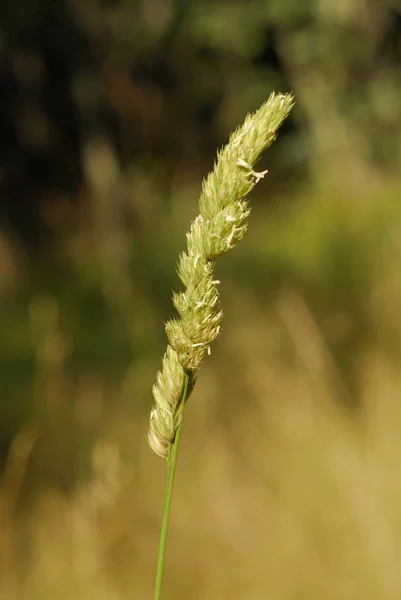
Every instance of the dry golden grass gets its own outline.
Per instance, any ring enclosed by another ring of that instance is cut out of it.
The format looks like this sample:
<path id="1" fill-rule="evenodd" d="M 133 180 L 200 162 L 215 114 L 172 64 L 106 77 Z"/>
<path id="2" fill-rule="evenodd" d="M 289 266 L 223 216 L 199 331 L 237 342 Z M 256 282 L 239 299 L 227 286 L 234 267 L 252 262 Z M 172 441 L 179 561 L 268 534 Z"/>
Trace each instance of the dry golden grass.
<path id="1" fill-rule="evenodd" d="M 193 398 L 188 405 L 174 498 L 166 567 L 165 598 L 229 600 L 398 599 L 401 593 L 401 481 L 398 474 L 401 454 L 401 406 L 400 401 L 401 375 L 380 348 L 366 349 L 359 373 L 363 409 L 352 416 L 343 406 L 349 392 L 307 307 L 299 296 L 288 292 L 279 296 L 272 311 L 262 311 L 247 297 L 235 299 L 238 313 L 253 315 L 226 325 L 217 354 L 205 367 Z M 106 600 L 144 599 L 152 596 L 165 465 L 148 450 L 145 437 L 147 421 L 132 423 L 121 417 L 110 424 L 109 438 L 98 442 L 93 451 L 93 479 L 70 500 L 50 491 L 37 500 L 35 510 L 22 521 L 15 521 L 10 494 L 12 483 L 2 484 L 0 597 L 5 600 L 87 599 Z M 118 448 L 134 445 L 140 440 L 135 462 L 123 460 Z M 292 355 L 287 362 L 277 349 L 285 347 Z"/>

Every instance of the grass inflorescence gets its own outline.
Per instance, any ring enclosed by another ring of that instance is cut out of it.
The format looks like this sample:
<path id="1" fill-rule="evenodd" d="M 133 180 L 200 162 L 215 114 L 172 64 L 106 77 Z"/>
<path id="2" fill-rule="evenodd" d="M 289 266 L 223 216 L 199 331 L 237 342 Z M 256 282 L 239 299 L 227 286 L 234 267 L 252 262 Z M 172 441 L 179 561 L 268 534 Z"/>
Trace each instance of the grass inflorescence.
<path id="1" fill-rule="evenodd" d="M 194 387 L 197 372 L 206 354 L 210 352 L 210 344 L 219 334 L 223 313 L 219 302 L 218 281 L 214 277 L 214 269 L 217 258 L 229 252 L 243 237 L 247 229 L 247 220 L 250 213 L 247 197 L 258 182 L 266 175 L 267 171 L 257 172 L 254 167 L 262 152 L 275 140 L 278 129 L 291 110 L 293 103 L 293 96 L 273 93 L 257 112 L 247 115 L 244 124 L 232 133 L 228 143 L 218 154 L 213 170 L 203 182 L 199 204 L 200 213 L 192 223 L 187 236 L 187 248 L 179 257 L 178 274 L 186 289 L 173 295 L 173 302 L 179 316 L 168 321 L 166 325 L 168 344 L 160 372 L 153 387 L 154 406 L 151 412 L 148 439 L 151 448 L 161 457 L 167 459 L 168 469 L 160 541 L 155 593 L 155 600 L 159 599 L 161 594 L 166 543 L 176 463 L 185 404 Z"/>
<path id="2" fill-rule="evenodd" d="M 293 103 L 293 95 L 272 94 L 259 110 L 247 116 L 243 125 L 231 134 L 228 144 L 219 152 L 213 170 L 203 182 L 199 204 L 201 213 L 195 218 L 187 235 L 187 249 L 179 257 L 178 274 L 186 290 L 174 294 L 173 303 L 180 317 L 166 322 L 168 345 L 162 366 L 153 389 L 155 404 L 151 413 L 148 439 L 151 447 L 159 456 L 168 459 L 182 416 L 181 401 L 186 379 L 188 379 L 188 398 L 194 386 L 196 374 L 205 356 L 210 350 L 210 344 L 218 336 L 223 315 L 219 302 L 218 281 L 213 277 L 216 259 L 230 251 L 243 237 L 247 229 L 247 219 L 250 213 L 247 197 L 256 184 L 264 177 L 267 171 L 257 172 L 254 167 L 261 154 L 275 139 L 278 129 L 291 110 Z"/>

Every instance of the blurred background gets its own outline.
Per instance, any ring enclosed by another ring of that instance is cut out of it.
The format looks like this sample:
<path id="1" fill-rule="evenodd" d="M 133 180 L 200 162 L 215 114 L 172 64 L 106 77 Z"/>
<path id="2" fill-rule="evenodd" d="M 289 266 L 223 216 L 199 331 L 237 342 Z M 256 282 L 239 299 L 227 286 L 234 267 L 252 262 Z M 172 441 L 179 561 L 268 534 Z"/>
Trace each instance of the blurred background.
<path id="1" fill-rule="evenodd" d="M 2 600 L 73 599 L 119 600 L 152 598 L 166 465 L 146 445 L 152 385 L 166 345 L 163 322 L 173 315 L 171 292 L 180 285 L 174 268 L 190 222 L 196 216 L 201 180 L 212 167 L 216 149 L 226 142 L 230 131 L 274 91 L 294 91 L 296 107 L 261 162 L 270 174 L 253 192 L 249 232 L 239 247 L 217 265 L 225 317 L 223 330 L 203 368 L 187 409 L 177 475 L 166 566 L 164 598 L 223 600 L 357 599 L 399 599 L 401 592 L 400 370 L 401 152 L 401 4 L 399 0 L 228 0 L 3 0 L 0 4 L 0 590 Z"/>

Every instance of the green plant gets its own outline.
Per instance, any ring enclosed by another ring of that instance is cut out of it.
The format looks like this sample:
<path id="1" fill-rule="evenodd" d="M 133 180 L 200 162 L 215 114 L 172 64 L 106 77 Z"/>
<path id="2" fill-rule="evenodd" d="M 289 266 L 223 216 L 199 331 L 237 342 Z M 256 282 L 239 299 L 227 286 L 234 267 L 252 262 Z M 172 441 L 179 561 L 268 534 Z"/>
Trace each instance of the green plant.
<path id="1" fill-rule="evenodd" d="M 246 198 L 253 188 L 265 175 L 268 171 L 256 172 L 253 167 L 263 151 L 274 141 L 278 129 L 291 110 L 293 103 L 292 95 L 272 94 L 256 113 L 246 116 L 245 123 L 231 135 L 228 143 L 219 153 L 213 170 L 204 181 L 200 198 L 200 213 L 193 222 L 187 237 L 187 251 L 181 254 L 178 266 L 178 274 L 185 287 L 185 292 L 174 293 L 173 301 L 180 318 L 167 321 L 166 328 L 169 344 L 153 390 L 155 405 L 151 412 L 148 438 L 151 448 L 160 456 L 167 459 L 167 480 L 162 522 L 155 592 L 155 600 L 159 599 L 161 594 L 165 551 L 175 471 L 185 404 L 194 387 L 197 372 L 205 356 L 210 350 L 210 343 L 218 336 L 223 315 L 219 302 L 218 283 L 213 277 L 216 259 L 230 251 L 244 236 L 250 211 Z"/>

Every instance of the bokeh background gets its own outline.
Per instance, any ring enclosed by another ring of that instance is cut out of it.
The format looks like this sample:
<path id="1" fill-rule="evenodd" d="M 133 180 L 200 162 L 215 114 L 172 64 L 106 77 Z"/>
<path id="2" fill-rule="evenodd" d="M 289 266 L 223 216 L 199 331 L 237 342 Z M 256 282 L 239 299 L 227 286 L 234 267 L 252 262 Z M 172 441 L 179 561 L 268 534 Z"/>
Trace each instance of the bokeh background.
<path id="1" fill-rule="evenodd" d="M 2 0 L 0 6 L 0 597 L 5 600 L 119 600 L 152 598 L 166 465 L 147 448 L 146 436 L 152 385 L 166 345 L 163 322 L 173 314 L 171 291 L 180 285 L 174 269 L 191 219 L 196 216 L 200 184 L 230 131 L 274 91 L 294 91 L 297 105 L 262 162 L 270 174 L 253 192 L 249 233 L 237 249 L 217 265 L 225 316 L 223 332 L 203 368 L 187 409 L 177 475 L 166 566 L 164 598 L 199 600 L 399 599 L 401 594 L 400 368 L 401 160 L 401 5 L 399 0 L 214 0 Z"/>

